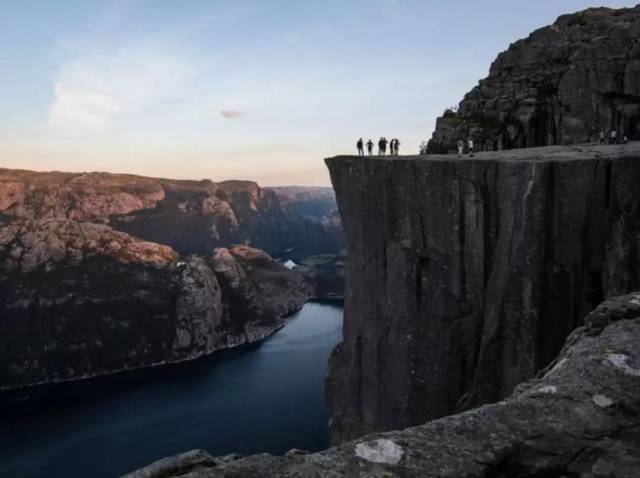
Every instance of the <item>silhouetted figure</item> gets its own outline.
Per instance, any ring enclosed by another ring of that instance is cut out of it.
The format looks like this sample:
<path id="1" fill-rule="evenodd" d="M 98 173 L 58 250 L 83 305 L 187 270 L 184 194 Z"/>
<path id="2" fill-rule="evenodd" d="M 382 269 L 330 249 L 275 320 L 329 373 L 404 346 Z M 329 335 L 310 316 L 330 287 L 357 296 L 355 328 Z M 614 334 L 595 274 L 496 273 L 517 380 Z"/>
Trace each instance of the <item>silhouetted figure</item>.
<path id="1" fill-rule="evenodd" d="M 616 144 L 617 142 L 617 131 L 615 130 L 610 131 L 609 144 Z"/>
<path id="2" fill-rule="evenodd" d="M 371 156 L 373 152 L 373 148 L 374 144 L 370 138 L 366 144 L 369 157 L 370 156 Z"/>
<path id="3" fill-rule="evenodd" d="M 474 142 L 472 138 L 468 138 L 467 143 L 468 152 L 471 158 L 472 157 L 474 156 Z"/>
<path id="4" fill-rule="evenodd" d="M 383 138 L 381 137 L 378 142 L 378 155 L 380 156 L 384 155 L 384 150 L 383 152 L 384 147 L 383 142 Z"/>
<path id="5" fill-rule="evenodd" d="M 395 153 L 395 139 L 392 138 L 389 142 L 389 155 L 393 156 Z"/>
<path id="6" fill-rule="evenodd" d="M 457 142 L 457 147 L 458 155 L 461 156 L 463 155 L 464 151 L 464 143 L 462 139 L 459 139 Z"/>
<path id="7" fill-rule="evenodd" d="M 397 157 L 399 154 L 399 148 L 401 143 L 400 142 L 396 137 L 394 140 L 394 153 Z"/>
<path id="8" fill-rule="evenodd" d="M 382 155 L 386 155 L 387 146 L 388 144 L 388 140 L 384 137 L 382 137 Z"/>
<path id="9" fill-rule="evenodd" d="M 605 135 L 604 131 L 600 131 L 599 136 L 599 142 L 601 145 L 606 143 L 605 139 Z"/>
<path id="10" fill-rule="evenodd" d="M 364 156 L 364 145 L 363 140 L 361 137 L 357 142 L 358 155 L 360 156 Z"/>

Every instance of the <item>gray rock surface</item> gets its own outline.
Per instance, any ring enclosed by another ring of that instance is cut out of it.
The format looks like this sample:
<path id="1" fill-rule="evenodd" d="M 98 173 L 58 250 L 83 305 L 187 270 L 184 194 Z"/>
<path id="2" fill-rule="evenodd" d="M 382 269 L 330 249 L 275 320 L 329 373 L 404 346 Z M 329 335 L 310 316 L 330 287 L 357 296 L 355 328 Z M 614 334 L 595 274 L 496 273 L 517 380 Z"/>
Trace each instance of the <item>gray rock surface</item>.
<path id="1" fill-rule="evenodd" d="M 200 449 L 159 461 L 130 474 L 126 478 L 253 478 L 376 477 L 523 478 L 546 477 L 603 478 L 636 478 L 640 469 L 640 292 L 605 302 L 586 318 L 585 326 L 573 332 L 555 363 L 538 378 L 519 386 L 512 396 L 506 400 L 408 429 L 373 435 L 318 453 L 308 454 L 295 450 L 283 457 L 266 455 L 213 457 Z"/>
<path id="2" fill-rule="evenodd" d="M 473 137 L 477 148 L 490 150 L 596 141 L 601 130 L 608 136 L 610 130 L 617 130 L 619 138 L 625 135 L 632 139 L 640 139 L 640 6 L 622 9 L 594 8 L 573 14 L 561 16 L 554 24 L 537 30 L 528 37 L 512 44 L 509 49 L 499 54 L 490 69 L 490 74 L 464 97 L 456 112 L 449 110 L 438 119 L 436 129 L 428 146 L 429 153 L 442 153 L 455 150 L 457 140 Z"/>
<path id="3" fill-rule="evenodd" d="M 451 156 L 403 157 L 395 159 L 342 157 L 327 159 L 345 229 L 347 252 L 344 340 L 332 354 L 327 381 L 327 395 L 334 443 L 373 432 L 407 427 L 508 396 L 517 384 L 530 378 L 556 356 L 569 333 L 581 323 L 583 316 L 605 298 L 640 288 L 640 262 L 638 242 L 640 235 L 640 143 L 623 146 L 538 148 L 479 154 L 472 160 L 460 160 Z"/>

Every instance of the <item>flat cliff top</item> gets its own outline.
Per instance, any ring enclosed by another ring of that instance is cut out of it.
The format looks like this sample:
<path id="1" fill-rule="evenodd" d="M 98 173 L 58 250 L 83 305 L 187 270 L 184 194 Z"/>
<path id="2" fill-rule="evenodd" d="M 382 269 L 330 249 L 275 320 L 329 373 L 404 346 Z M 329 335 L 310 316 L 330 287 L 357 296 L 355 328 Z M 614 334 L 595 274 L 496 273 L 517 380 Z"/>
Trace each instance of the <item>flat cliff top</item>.
<path id="1" fill-rule="evenodd" d="M 403 155 L 399 156 L 370 156 L 360 157 L 356 155 L 339 155 L 325 160 L 329 166 L 347 159 L 385 161 L 389 162 L 408 161 L 442 162 L 461 161 L 501 161 L 556 162 L 604 158 L 612 159 L 640 155 L 640 141 L 617 145 L 601 145 L 593 143 L 567 146 L 553 146 L 495 151 L 476 152 L 472 158 L 467 154 L 461 156 L 454 154 Z"/>

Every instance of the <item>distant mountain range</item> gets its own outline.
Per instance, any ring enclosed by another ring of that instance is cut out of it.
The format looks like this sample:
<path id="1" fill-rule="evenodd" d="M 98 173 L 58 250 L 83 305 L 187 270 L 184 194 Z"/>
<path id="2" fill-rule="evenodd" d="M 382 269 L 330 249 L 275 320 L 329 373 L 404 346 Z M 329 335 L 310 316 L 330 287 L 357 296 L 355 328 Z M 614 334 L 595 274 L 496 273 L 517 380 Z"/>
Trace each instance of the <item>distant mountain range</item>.
<path id="1" fill-rule="evenodd" d="M 160 179 L 121 174 L 42 172 L 0 169 L 0 388 L 67 380 L 193 358 L 212 351 L 264 338 L 282 325 L 284 316 L 301 307 L 314 294 L 313 287 L 298 271 L 290 270 L 270 257 L 294 257 L 299 260 L 315 254 L 336 254 L 343 248 L 339 222 L 327 218 L 335 213 L 335 204 L 315 205 L 316 187 L 306 201 L 301 195 L 290 202 L 289 197 L 275 189 L 263 189 L 252 181 L 215 182 Z"/>

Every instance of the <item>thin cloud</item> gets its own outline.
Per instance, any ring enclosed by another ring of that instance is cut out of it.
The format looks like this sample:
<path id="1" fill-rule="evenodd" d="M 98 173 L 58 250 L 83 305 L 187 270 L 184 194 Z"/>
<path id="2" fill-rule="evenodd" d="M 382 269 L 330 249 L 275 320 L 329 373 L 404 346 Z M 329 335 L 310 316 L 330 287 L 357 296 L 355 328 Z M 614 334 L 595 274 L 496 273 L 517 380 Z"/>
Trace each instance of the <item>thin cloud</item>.
<path id="1" fill-rule="evenodd" d="M 221 116 L 226 119 L 233 119 L 242 117 L 246 115 L 244 112 L 235 110 L 221 110 L 220 113 Z"/>
<path id="2" fill-rule="evenodd" d="M 49 109 L 49 125 L 58 131 L 69 130 L 85 130 L 102 131 L 123 120 L 130 117 L 142 118 L 160 109 L 167 104 L 183 101 L 189 92 L 189 78 L 192 69 L 190 64 L 178 55 L 168 51 L 160 45 L 142 43 L 110 52 L 87 52 L 62 64 L 54 80 L 54 97 Z"/>

